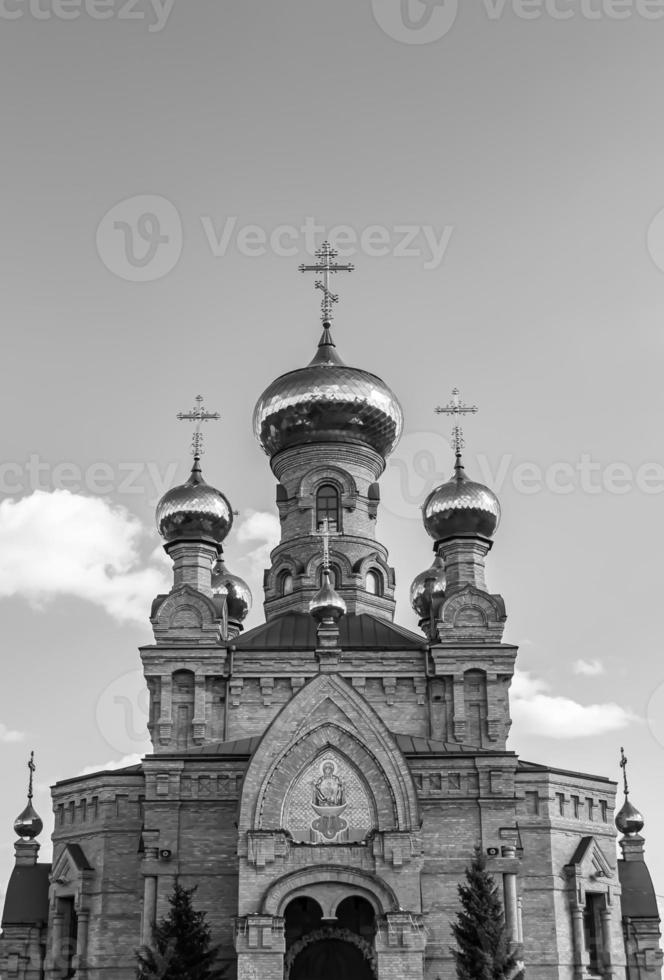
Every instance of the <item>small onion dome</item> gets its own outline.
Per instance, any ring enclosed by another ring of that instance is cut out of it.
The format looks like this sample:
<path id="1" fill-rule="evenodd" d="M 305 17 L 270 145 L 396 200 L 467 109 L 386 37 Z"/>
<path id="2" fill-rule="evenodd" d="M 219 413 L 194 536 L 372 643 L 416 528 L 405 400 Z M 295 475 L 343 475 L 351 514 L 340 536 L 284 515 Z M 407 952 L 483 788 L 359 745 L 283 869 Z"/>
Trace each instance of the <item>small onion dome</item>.
<path id="1" fill-rule="evenodd" d="M 341 360 L 330 332 L 329 324 L 325 324 L 316 354 L 308 366 L 287 373 L 274 380 L 260 397 L 255 407 L 253 421 L 255 435 L 264 451 L 271 457 L 288 448 L 305 444 L 339 442 L 366 445 L 383 457 L 389 455 L 400 438 L 403 426 L 403 413 L 396 396 L 380 378 L 366 371 L 350 367 Z"/>
<path id="2" fill-rule="evenodd" d="M 233 516 L 231 505 L 223 493 L 206 483 L 202 475 L 199 456 L 195 456 L 190 477 L 185 484 L 171 489 L 161 498 L 156 510 L 156 521 L 159 532 L 169 543 L 179 540 L 208 538 L 219 544 L 225 539 L 232 526 Z"/>
<path id="3" fill-rule="evenodd" d="M 43 822 L 32 805 L 30 800 L 27 806 L 14 822 L 14 830 L 19 837 L 31 840 L 36 838 L 41 832 L 43 828 Z"/>
<path id="4" fill-rule="evenodd" d="M 328 624 L 337 623 L 346 612 L 346 604 L 343 598 L 336 592 L 331 583 L 329 570 L 325 569 L 323 573 L 323 585 L 310 602 L 309 611 L 318 624 Z"/>
<path id="5" fill-rule="evenodd" d="M 417 575 L 410 588 L 410 601 L 413 609 L 421 620 L 429 618 L 433 605 L 444 598 L 446 581 L 443 558 L 437 556 L 430 568 Z"/>
<path id="6" fill-rule="evenodd" d="M 437 542 L 459 535 L 475 534 L 490 539 L 499 525 L 501 511 L 498 499 L 494 493 L 484 485 L 471 481 L 465 473 L 460 456 L 457 456 L 454 474 L 450 480 L 432 491 L 426 499 L 422 507 L 424 525 L 429 535 Z"/>
<path id="7" fill-rule="evenodd" d="M 238 622 L 244 621 L 252 607 L 253 597 L 248 585 L 242 578 L 229 572 L 221 556 L 214 565 L 212 573 L 212 590 L 214 595 L 227 594 L 227 610 L 229 619 Z"/>
<path id="8" fill-rule="evenodd" d="M 632 805 L 626 796 L 623 806 L 615 817 L 615 824 L 620 833 L 629 836 L 639 834 L 644 826 L 644 819 L 641 813 Z"/>

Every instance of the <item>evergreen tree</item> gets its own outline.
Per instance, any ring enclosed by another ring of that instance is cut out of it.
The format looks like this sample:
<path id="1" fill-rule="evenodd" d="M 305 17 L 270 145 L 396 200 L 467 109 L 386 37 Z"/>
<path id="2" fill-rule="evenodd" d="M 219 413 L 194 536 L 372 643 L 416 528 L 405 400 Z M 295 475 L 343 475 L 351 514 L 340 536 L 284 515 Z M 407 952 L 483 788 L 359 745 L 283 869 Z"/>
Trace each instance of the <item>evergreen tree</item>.
<path id="1" fill-rule="evenodd" d="M 193 910 L 192 898 L 196 888 L 188 890 L 176 883 L 174 891 L 169 899 L 170 913 L 155 927 L 152 948 L 144 947 L 137 952 L 138 963 L 137 980 L 222 980 L 227 971 L 215 968 L 214 963 L 217 957 L 219 947 L 210 947 L 211 932 L 206 920 L 206 913 Z"/>
<path id="2" fill-rule="evenodd" d="M 521 965 L 510 952 L 502 905 L 494 878 L 486 869 L 486 861 L 481 848 L 477 847 L 470 867 L 466 869 L 466 882 L 458 886 L 461 908 L 452 927 L 458 949 L 451 949 L 455 958 L 458 980 L 511 980 L 517 976 L 522 977 Z"/>

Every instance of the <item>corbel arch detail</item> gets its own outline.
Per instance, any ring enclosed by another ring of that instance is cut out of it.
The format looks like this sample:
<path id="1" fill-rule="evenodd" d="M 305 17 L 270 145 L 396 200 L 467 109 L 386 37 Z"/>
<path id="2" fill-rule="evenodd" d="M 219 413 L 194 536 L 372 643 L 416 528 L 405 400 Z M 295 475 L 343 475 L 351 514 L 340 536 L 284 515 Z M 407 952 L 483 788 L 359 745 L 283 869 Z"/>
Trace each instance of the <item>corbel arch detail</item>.
<path id="1" fill-rule="evenodd" d="M 315 866 L 294 871 L 278 879 L 267 888 L 262 898 L 262 913 L 275 916 L 283 915 L 285 908 L 292 899 L 304 894 L 317 900 L 326 915 L 331 918 L 336 912 L 336 908 L 343 898 L 353 894 L 359 894 L 366 898 L 374 908 L 377 917 L 388 913 L 398 907 L 399 903 L 396 894 L 388 884 L 380 877 L 349 866 L 320 864 Z M 329 889 L 330 882 L 338 887 L 330 896 L 331 902 L 321 901 L 316 897 L 316 888 L 324 881 Z"/>

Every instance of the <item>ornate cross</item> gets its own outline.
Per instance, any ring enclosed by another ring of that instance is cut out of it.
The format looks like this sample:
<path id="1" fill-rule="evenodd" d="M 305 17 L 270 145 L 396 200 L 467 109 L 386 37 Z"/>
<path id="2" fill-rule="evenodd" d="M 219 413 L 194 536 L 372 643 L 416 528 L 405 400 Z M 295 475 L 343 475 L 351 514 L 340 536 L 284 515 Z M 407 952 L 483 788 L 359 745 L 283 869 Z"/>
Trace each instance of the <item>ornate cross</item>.
<path id="1" fill-rule="evenodd" d="M 33 797 L 33 777 L 36 767 L 34 760 L 34 750 L 31 752 L 29 760 L 27 764 L 30 773 L 29 778 L 28 796 L 28 800 L 31 801 Z"/>
<path id="2" fill-rule="evenodd" d="M 627 766 L 628 760 L 624 753 L 624 749 L 621 745 L 621 753 L 620 766 L 623 771 L 624 791 L 626 797 L 629 793 L 627 778 Z"/>
<path id="3" fill-rule="evenodd" d="M 197 404 L 195 408 L 190 412 L 185 413 L 181 412 L 177 414 L 177 419 L 181 421 L 191 421 L 196 422 L 196 427 L 192 439 L 192 456 L 198 457 L 204 453 L 203 444 L 203 436 L 201 430 L 201 424 L 208 421 L 220 419 L 220 413 L 216 412 L 212 413 L 206 411 L 203 405 L 203 397 L 199 394 L 195 400 Z"/>
<path id="4" fill-rule="evenodd" d="M 326 517 L 321 521 L 322 529 L 318 530 L 314 532 L 315 535 L 321 537 L 323 544 L 323 569 L 329 572 L 330 566 L 330 555 L 329 544 L 331 533 L 329 527 L 329 519 Z"/>
<path id="5" fill-rule="evenodd" d="M 462 428 L 459 422 L 460 417 L 467 414 L 474 414 L 478 412 L 478 406 L 466 406 L 461 401 L 459 389 L 455 387 L 452 392 L 452 397 L 450 402 L 446 406 L 440 407 L 436 407 L 435 412 L 439 414 L 451 415 L 455 420 L 452 431 L 452 437 L 456 456 L 459 457 L 465 445 Z"/>
<path id="6" fill-rule="evenodd" d="M 338 251 L 332 248 L 329 242 L 324 242 L 321 247 L 314 253 L 318 262 L 312 265 L 302 264 L 298 267 L 300 272 L 313 272 L 322 274 L 322 279 L 315 280 L 315 288 L 322 290 L 323 294 L 321 305 L 321 318 L 325 326 L 330 324 L 333 314 L 333 305 L 338 302 L 339 296 L 330 291 L 330 275 L 339 272 L 353 272 L 355 267 L 351 264 L 340 264 L 332 261 L 338 257 Z"/>

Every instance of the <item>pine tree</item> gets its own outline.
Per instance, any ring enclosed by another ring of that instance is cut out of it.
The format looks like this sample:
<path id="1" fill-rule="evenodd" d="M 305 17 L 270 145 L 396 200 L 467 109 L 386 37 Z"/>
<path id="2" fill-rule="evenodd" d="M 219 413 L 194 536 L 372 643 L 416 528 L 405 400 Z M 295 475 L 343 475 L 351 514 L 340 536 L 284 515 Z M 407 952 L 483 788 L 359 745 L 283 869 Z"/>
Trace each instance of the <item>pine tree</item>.
<path id="1" fill-rule="evenodd" d="M 193 910 L 192 900 L 196 888 L 188 890 L 176 883 L 173 893 L 169 898 L 170 910 L 167 916 L 155 927 L 152 948 L 145 947 L 137 952 L 138 963 L 137 980 L 222 980 L 227 972 L 214 966 L 219 947 L 211 947 L 211 932 L 206 920 L 206 913 Z"/>
<path id="2" fill-rule="evenodd" d="M 476 847 L 472 863 L 466 870 L 466 883 L 459 885 L 458 890 L 462 908 L 458 913 L 456 922 L 452 927 L 458 949 L 452 949 L 456 962 L 458 980 L 510 980 L 517 976 L 522 977 L 521 966 L 510 952 L 502 905 L 494 878 L 486 869 L 486 860 L 480 848 Z"/>

